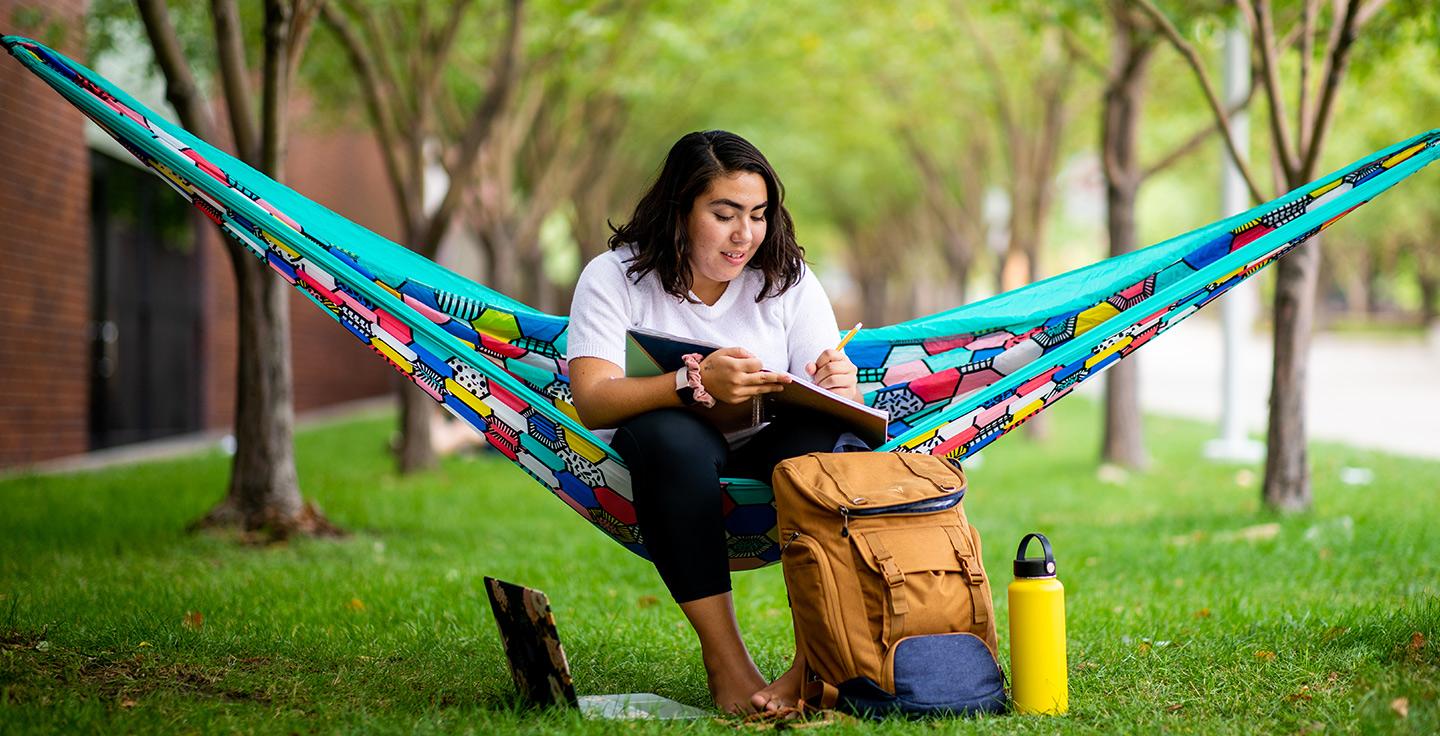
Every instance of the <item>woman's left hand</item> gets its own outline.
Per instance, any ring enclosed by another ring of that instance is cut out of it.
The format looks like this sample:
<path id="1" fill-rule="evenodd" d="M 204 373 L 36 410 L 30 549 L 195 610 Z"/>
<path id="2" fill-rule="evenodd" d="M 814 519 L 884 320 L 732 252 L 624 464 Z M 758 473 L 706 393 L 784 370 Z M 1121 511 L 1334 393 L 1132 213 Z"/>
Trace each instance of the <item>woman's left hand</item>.
<path id="1" fill-rule="evenodd" d="M 817 385 L 839 395 L 858 401 L 860 397 L 857 386 L 857 368 L 840 349 L 826 349 L 816 360 L 806 365 L 806 371 Z"/>

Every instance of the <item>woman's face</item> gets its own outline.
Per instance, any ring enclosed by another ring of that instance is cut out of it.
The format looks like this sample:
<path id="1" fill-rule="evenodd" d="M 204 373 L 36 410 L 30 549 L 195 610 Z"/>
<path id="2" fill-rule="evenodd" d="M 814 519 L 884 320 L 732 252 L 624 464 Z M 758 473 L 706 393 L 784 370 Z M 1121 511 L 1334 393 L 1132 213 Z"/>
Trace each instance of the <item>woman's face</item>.
<path id="1" fill-rule="evenodd" d="M 724 292 L 724 284 L 738 277 L 759 248 L 766 235 L 768 201 L 765 181 L 759 174 L 745 171 L 714 178 L 707 189 L 693 202 L 687 221 L 687 230 L 690 244 L 689 263 L 695 295 L 708 302 Z"/>

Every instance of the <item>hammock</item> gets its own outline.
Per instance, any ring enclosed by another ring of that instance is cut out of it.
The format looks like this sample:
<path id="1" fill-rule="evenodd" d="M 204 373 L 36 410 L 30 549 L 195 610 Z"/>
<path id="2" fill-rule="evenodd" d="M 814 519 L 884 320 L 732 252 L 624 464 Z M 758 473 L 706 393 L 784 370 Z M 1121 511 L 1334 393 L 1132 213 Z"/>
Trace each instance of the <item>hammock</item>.
<path id="1" fill-rule="evenodd" d="M 598 528 L 634 553 L 646 556 L 631 504 L 629 473 L 618 455 L 576 419 L 564 356 L 567 318 L 541 312 L 452 272 L 316 204 L 160 117 L 93 72 L 33 40 L 7 35 L 0 40 L 16 57 L 233 238 L 449 411 L 472 426 L 495 448 Z M 1405 140 L 1265 204 L 1158 244 L 928 317 L 860 332 L 847 347 L 867 403 L 891 412 L 890 440 L 877 450 L 925 452 L 961 460 L 1008 433 L 1114 362 L 1120 360 L 1363 203 L 1440 156 L 1440 129 Z M 731 569 L 762 566 L 780 558 L 771 491 L 762 481 L 725 478 L 723 485 Z"/>

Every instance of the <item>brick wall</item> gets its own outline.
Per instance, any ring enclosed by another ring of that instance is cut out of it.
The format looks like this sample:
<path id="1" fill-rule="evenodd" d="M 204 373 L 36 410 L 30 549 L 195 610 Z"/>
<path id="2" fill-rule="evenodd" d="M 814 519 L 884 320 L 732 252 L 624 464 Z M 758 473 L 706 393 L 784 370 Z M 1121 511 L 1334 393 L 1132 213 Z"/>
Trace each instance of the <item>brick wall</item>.
<path id="1" fill-rule="evenodd" d="M 83 116 L 40 80 L 8 56 L 0 61 L 0 270 L 0 458 L 0 468 L 87 451 L 88 447 L 89 342 L 87 332 L 90 304 L 89 153 L 83 142 Z M 297 123 L 293 130 L 287 167 L 290 185 L 336 212 L 393 239 L 400 230 L 375 142 L 366 134 L 318 130 Z M 291 293 L 296 409 L 301 410 L 387 393 L 393 386 L 392 370 L 301 295 Z M 210 226 L 198 228 L 204 330 L 197 372 L 202 383 L 202 421 L 207 428 L 226 428 L 233 417 L 236 334 L 234 283 L 225 242 Z M 83 20 L 87 1 L 37 3 L 0 0 L 0 30 L 34 36 L 76 59 L 84 59 Z M 40 29 L 18 28 L 16 17 L 43 19 Z M 302 100 L 297 115 L 307 114 Z M 229 126 L 218 125 L 222 138 Z"/>
<path id="2" fill-rule="evenodd" d="M 0 467 L 86 451 L 88 443 L 88 343 L 86 335 L 89 304 L 89 154 L 83 143 L 83 116 L 6 53 L 0 60 L 0 327 Z M 83 59 L 83 18 L 88 2 L 53 0 L 42 3 L 0 0 L 0 29 L 30 34 L 55 43 L 62 52 Z M 14 24 L 23 16 L 45 18 L 41 29 L 20 29 Z M 41 16 L 30 8 L 46 8 Z"/>

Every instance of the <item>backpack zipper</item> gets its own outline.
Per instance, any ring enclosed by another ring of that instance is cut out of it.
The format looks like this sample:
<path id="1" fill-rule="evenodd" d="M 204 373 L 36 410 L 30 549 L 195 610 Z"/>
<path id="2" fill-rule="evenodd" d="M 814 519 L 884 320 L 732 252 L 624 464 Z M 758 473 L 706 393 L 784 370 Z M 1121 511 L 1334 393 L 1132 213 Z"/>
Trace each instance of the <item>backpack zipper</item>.
<path id="1" fill-rule="evenodd" d="M 903 515 L 932 513 L 949 509 L 960 503 L 966 493 L 962 488 L 940 497 L 894 505 L 864 508 L 840 506 L 839 511 L 842 516 L 842 524 L 841 537 L 849 537 L 848 527 L 851 516 L 862 517 L 889 515 Z"/>

